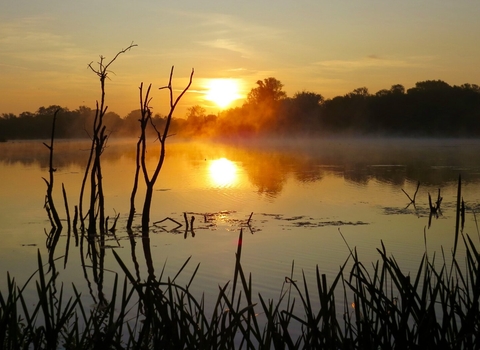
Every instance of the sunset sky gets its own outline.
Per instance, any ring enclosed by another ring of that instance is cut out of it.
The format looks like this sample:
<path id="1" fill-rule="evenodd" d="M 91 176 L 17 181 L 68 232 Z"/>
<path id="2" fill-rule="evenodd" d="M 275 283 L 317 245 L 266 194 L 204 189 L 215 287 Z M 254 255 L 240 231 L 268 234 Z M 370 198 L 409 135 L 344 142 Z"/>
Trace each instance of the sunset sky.
<path id="1" fill-rule="evenodd" d="M 155 113 L 166 113 L 168 105 L 167 96 L 156 88 L 167 84 L 171 66 L 175 65 L 174 88 L 181 90 L 186 86 L 191 69 L 195 69 L 193 85 L 179 105 L 176 117 L 184 117 L 188 107 L 199 104 L 213 114 L 222 109 L 207 99 L 210 79 L 231 79 L 238 84 L 235 104 L 240 105 L 244 96 L 254 87 L 257 80 L 272 77 L 281 81 L 288 96 L 303 90 L 319 93 L 326 98 L 343 95 L 365 85 L 371 94 L 395 84 L 402 84 L 408 89 L 419 81 L 441 79 L 452 85 L 467 83 L 480 84 L 480 3 L 475 0 L 407 0 L 399 1 L 355 0 L 236 1 L 88 0 L 79 1 L 63 0 L 4 0 L 0 5 L 0 113 L 34 112 L 40 107 L 55 104 L 72 109 L 85 105 L 94 108 L 100 92 L 98 79 L 87 67 L 90 62 L 96 63 L 103 54 L 108 62 L 119 51 L 133 42 L 139 46 L 119 57 L 112 67 L 106 89 L 108 109 L 122 115 L 139 108 L 138 89 L 140 83 L 153 84 L 152 106 Z"/>

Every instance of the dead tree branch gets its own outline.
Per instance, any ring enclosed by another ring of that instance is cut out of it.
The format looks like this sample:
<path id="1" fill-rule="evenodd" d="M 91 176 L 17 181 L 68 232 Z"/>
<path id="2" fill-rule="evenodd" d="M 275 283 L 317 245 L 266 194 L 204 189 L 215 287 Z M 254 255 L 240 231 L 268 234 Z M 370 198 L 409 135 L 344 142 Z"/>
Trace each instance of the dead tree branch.
<path id="1" fill-rule="evenodd" d="M 97 67 L 95 68 L 92 61 L 87 67 L 98 76 L 100 81 L 101 96 L 100 101 L 96 100 L 96 111 L 93 126 L 93 133 L 91 137 L 92 141 L 88 160 L 84 175 L 80 192 L 79 205 L 81 228 L 85 227 L 84 223 L 83 206 L 83 198 L 88 176 L 90 179 L 90 197 L 88 215 L 88 233 L 91 235 L 96 233 L 97 221 L 96 206 L 98 210 L 99 229 L 101 234 L 105 234 L 105 224 L 104 201 L 103 186 L 101 164 L 101 156 L 106 146 L 108 135 L 106 135 L 106 127 L 103 120 L 105 114 L 108 108 L 105 104 L 105 82 L 110 71 L 109 69 L 119 56 L 137 45 L 132 43 L 127 48 L 119 51 L 109 62 L 105 62 L 105 57 L 101 56 Z"/>
<path id="2" fill-rule="evenodd" d="M 55 206 L 52 194 L 53 193 L 54 177 L 53 173 L 57 170 L 53 166 L 54 143 L 55 125 L 57 116 L 59 109 L 54 112 L 52 126 L 50 145 L 43 143 L 49 150 L 49 180 L 43 178 L 47 186 L 47 190 L 45 202 L 45 207 L 49 215 L 51 223 L 53 228 L 62 229 L 62 225 L 57 211 Z M 50 216 L 51 212 L 51 218 Z"/>
<path id="3" fill-rule="evenodd" d="M 129 215 L 127 221 L 127 229 L 131 229 L 133 222 L 134 215 L 136 211 L 135 206 L 135 199 L 138 188 L 138 184 L 140 169 L 144 167 L 146 148 L 146 129 L 149 119 L 151 119 L 151 110 L 149 106 L 151 99 L 149 96 L 151 88 L 151 83 L 149 86 L 146 93 L 144 99 L 143 92 L 143 84 L 142 82 L 139 88 L 140 96 L 141 119 L 139 119 L 140 125 L 140 136 L 136 146 L 136 166 L 135 170 L 134 181 L 132 191 L 130 198 L 130 208 Z M 144 180 L 148 182 L 148 179 Z"/>
<path id="4" fill-rule="evenodd" d="M 174 68 L 172 65 L 168 85 L 159 89 L 169 89 L 170 105 L 170 110 L 166 119 L 166 123 L 162 133 L 157 129 L 151 118 L 151 109 L 149 105 L 151 98 L 149 97 L 151 86 L 150 84 L 144 97 L 143 95 L 143 82 L 140 86 L 140 103 L 141 109 L 140 130 L 141 134 L 137 146 L 136 170 L 131 199 L 130 213 L 127 223 L 127 228 L 131 228 L 135 211 L 134 202 L 138 184 L 139 172 L 141 169 L 146 186 L 146 189 L 142 213 L 142 236 L 148 237 L 149 233 L 150 213 L 151 203 L 153 195 L 153 189 L 165 159 L 165 144 L 174 111 L 179 101 L 190 87 L 193 79 L 194 70 L 192 69 L 188 85 L 183 90 L 178 97 L 174 100 L 172 83 Z M 155 132 L 159 141 L 159 158 L 152 175 L 149 174 L 146 164 L 146 155 L 147 151 L 146 136 L 146 130 L 148 122 Z"/>

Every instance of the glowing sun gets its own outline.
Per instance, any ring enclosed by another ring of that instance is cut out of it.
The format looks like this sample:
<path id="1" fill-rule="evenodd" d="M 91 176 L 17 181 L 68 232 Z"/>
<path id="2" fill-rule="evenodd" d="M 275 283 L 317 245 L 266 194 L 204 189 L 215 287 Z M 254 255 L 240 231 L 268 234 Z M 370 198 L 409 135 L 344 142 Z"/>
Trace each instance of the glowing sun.
<path id="1" fill-rule="evenodd" d="M 241 97 L 239 93 L 239 86 L 236 80 L 232 79 L 210 79 L 207 85 L 207 92 L 205 98 L 210 101 L 214 102 L 215 104 L 221 108 L 225 108 L 233 102 Z"/>
<path id="2" fill-rule="evenodd" d="M 225 158 L 221 158 L 215 160 L 211 162 L 209 169 L 211 178 L 214 184 L 221 187 L 229 186 L 233 184 L 236 178 L 237 169 L 235 164 L 231 161 Z"/>

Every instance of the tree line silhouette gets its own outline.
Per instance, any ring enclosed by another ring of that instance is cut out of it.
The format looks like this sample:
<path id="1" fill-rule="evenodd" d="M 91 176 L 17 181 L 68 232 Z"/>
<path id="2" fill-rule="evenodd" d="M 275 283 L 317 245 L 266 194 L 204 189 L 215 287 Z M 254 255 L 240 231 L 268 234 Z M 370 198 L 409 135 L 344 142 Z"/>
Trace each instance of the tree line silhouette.
<path id="1" fill-rule="evenodd" d="M 343 96 L 326 99 L 320 94 L 308 91 L 297 92 L 291 98 L 283 90 L 283 84 L 277 79 L 271 77 L 263 80 L 259 80 L 251 90 L 242 106 L 225 110 L 216 115 L 207 115 L 205 109 L 197 105 L 190 107 L 185 118 L 172 118 L 169 132 L 186 137 L 233 137 L 304 134 L 315 136 L 331 134 L 348 135 L 374 135 L 456 137 L 471 137 L 480 135 L 480 87 L 475 84 L 464 84 L 460 86 L 451 86 L 442 80 L 433 80 L 417 82 L 414 87 L 407 90 L 403 86 L 398 84 L 371 95 L 366 87 L 358 88 Z M 0 117 L 0 139 L 49 139 L 53 113 L 59 109 L 56 130 L 56 138 L 81 138 L 90 137 L 87 131 L 92 129 L 95 115 L 95 111 L 85 105 L 73 110 L 54 105 L 47 107 L 40 107 L 35 113 L 25 112 L 19 114 L 3 113 Z M 136 136 L 138 122 L 141 118 L 141 110 L 134 110 L 123 118 L 113 112 L 105 113 L 104 123 L 111 134 L 116 137 Z M 152 120 L 158 128 L 163 128 L 167 117 L 157 114 L 152 116 Z"/>

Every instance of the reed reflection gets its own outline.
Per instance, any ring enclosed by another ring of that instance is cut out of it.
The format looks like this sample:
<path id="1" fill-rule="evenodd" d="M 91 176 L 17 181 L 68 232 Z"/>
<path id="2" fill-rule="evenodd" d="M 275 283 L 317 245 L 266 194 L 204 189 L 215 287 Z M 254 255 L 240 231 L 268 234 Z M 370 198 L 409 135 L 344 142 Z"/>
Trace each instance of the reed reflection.
<path id="1" fill-rule="evenodd" d="M 107 306 L 108 302 L 103 292 L 105 251 L 104 245 L 105 239 L 104 234 L 99 236 L 92 234 L 88 234 L 82 233 L 80 241 L 80 254 L 81 264 L 86 282 L 91 296 L 95 304 L 101 307 Z M 92 273 L 93 281 L 97 288 L 97 293 L 94 292 L 93 286 L 89 275 L 89 271 Z M 88 258 L 90 264 L 86 262 Z"/>

